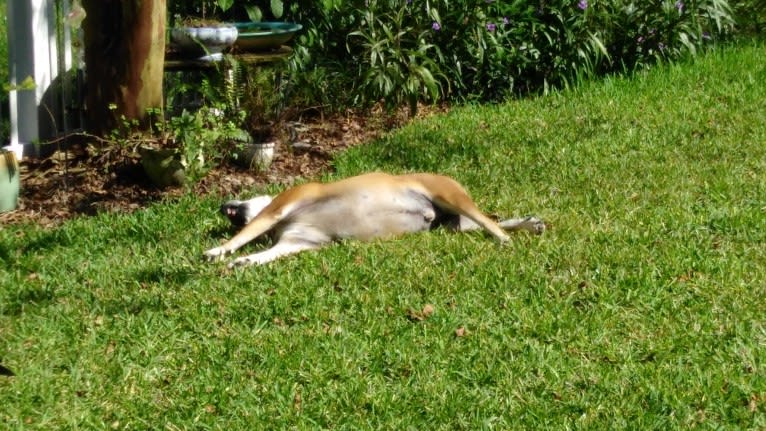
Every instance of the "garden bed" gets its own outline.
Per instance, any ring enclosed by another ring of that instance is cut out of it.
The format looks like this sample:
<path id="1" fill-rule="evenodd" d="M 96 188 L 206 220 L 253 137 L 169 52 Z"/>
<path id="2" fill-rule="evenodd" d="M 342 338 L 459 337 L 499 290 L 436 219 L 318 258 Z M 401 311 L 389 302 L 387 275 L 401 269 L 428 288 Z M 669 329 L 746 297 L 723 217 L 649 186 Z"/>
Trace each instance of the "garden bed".
<path id="1" fill-rule="evenodd" d="M 144 173 L 137 154 L 124 151 L 95 152 L 76 147 L 66 152 L 57 152 L 45 159 L 25 159 L 22 164 L 22 189 L 18 210 L 0 215 L 0 223 L 35 223 L 45 226 L 53 226 L 78 215 L 93 215 L 99 212 L 130 212 L 162 199 L 176 197 L 186 192 L 183 187 L 162 189 L 153 186 Z M 270 168 L 263 172 L 254 172 L 243 168 L 226 165 L 216 168 L 192 188 L 194 193 L 202 195 L 213 194 L 225 197 L 239 196 L 267 184 L 292 184 L 298 179 L 315 178 L 331 168 L 331 162 L 335 154 L 349 147 L 373 140 L 385 132 L 406 122 L 406 111 L 388 114 L 378 109 L 368 114 L 352 113 L 322 118 L 314 118 L 302 121 L 305 130 L 299 134 L 297 141 L 308 144 L 307 148 L 292 149 L 286 144 L 278 145 L 274 161 Z M 422 107 L 420 116 L 439 110 L 437 108 Z"/>

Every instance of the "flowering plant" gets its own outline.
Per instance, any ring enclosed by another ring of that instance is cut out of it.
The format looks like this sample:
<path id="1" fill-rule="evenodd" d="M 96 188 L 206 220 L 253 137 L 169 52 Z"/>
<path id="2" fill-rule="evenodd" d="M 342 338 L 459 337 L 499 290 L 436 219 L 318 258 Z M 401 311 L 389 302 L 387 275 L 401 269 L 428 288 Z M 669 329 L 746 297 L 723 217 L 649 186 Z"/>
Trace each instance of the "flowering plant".
<path id="1" fill-rule="evenodd" d="M 319 2 L 306 0 L 292 2 L 284 8 L 287 19 L 304 24 L 304 33 L 298 37 L 291 63 L 297 79 L 314 79 L 296 87 L 303 91 L 318 88 L 316 96 L 325 98 L 322 103 L 336 105 L 374 102 L 383 99 L 390 105 L 407 103 L 414 107 L 414 100 L 456 99 L 461 100 L 497 100 L 568 84 L 583 77 L 637 69 L 656 62 L 696 53 L 718 37 L 732 33 L 734 24 L 728 0 L 507 0 L 326 0 Z"/>

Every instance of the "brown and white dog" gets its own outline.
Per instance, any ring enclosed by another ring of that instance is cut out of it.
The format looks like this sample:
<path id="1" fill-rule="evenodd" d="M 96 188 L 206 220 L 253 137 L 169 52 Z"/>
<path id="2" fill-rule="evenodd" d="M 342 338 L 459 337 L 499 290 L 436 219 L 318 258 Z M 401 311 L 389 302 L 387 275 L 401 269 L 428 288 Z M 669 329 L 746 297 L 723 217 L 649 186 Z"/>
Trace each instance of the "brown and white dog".
<path id="1" fill-rule="evenodd" d="M 233 224 L 245 227 L 224 245 L 205 251 L 204 256 L 210 260 L 222 258 L 262 235 L 270 233 L 274 245 L 267 250 L 235 259 L 229 266 L 264 264 L 286 255 L 319 248 L 331 242 L 349 238 L 367 240 L 429 230 L 441 226 L 457 231 L 465 231 L 483 228 L 502 243 L 510 239 L 504 230 L 524 230 L 537 234 L 545 231 L 545 223 L 534 217 L 505 220 L 497 223 L 482 213 L 459 183 L 449 177 L 424 173 L 395 176 L 383 173 L 370 173 L 327 184 L 311 183 L 300 185 L 282 192 L 275 197 L 259 196 L 247 201 L 230 201 L 221 206 L 221 210 Z"/>

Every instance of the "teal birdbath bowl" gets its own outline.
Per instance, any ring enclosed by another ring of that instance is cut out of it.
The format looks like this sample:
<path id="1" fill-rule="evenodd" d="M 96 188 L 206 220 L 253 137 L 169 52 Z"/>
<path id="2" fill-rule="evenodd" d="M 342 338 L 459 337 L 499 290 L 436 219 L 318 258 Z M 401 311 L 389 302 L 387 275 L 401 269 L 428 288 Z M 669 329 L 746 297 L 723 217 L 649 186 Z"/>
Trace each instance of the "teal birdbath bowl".
<path id="1" fill-rule="evenodd" d="M 296 33 L 302 29 L 302 25 L 294 23 L 280 22 L 243 22 L 234 24 L 238 31 L 238 37 L 234 44 L 234 50 L 240 52 L 251 52 L 268 51 L 277 49 L 288 42 L 294 37 Z"/>

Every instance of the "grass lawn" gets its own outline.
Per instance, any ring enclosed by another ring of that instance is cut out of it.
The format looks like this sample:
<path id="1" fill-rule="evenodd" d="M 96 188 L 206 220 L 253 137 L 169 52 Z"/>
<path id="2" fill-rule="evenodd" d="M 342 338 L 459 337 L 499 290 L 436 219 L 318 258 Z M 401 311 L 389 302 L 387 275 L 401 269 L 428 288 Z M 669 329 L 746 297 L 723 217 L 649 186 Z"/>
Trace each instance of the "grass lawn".
<path id="1" fill-rule="evenodd" d="M 30 226 L 3 226 L 0 232 L 0 359 L 18 375 L 0 378 L 0 428 L 11 429 L 406 429 L 763 429 L 766 425 L 766 66 L 763 44 L 719 50 L 690 63 L 659 68 L 629 79 L 613 78 L 558 95 L 494 106 L 468 107 L 412 124 L 377 142 L 350 151 L 336 161 L 338 178 L 370 170 L 443 172 L 463 181 L 483 209 L 506 216 L 536 214 L 552 225 L 543 236 L 513 235 L 510 245 L 500 247 L 484 234 L 432 233 L 370 243 L 353 242 L 288 258 L 268 266 L 226 271 L 223 264 L 202 264 L 199 254 L 232 234 L 215 211 L 219 202 L 191 196 L 132 214 L 76 219 L 52 231 Z M 425 319 L 414 318 L 429 303 L 435 311 Z"/>

